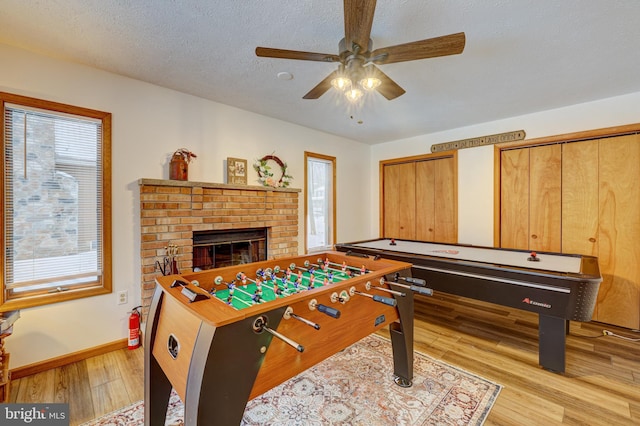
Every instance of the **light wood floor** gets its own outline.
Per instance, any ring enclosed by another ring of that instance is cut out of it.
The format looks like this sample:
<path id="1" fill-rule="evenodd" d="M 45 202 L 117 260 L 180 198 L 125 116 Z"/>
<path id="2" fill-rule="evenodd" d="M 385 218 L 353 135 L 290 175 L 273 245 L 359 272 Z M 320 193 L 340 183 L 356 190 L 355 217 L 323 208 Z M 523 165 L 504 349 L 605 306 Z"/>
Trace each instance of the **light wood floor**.
<path id="1" fill-rule="evenodd" d="M 640 425 L 640 342 L 630 342 L 603 334 L 603 329 L 634 338 L 640 338 L 640 333 L 596 323 L 572 323 L 567 342 L 567 372 L 563 375 L 547 372 L 537 365 L 537 315 L 453 296 L 439 294 L 431 298 L 419 296 L 416 304 L 415 349 L 504 386 L 484 425 Z M 12 383 L 11 402 L 69 402 L 72 426 L 134 402 L 143 399 L 143 349 L 131 351 L 125 349 L 17 380 Z"/>

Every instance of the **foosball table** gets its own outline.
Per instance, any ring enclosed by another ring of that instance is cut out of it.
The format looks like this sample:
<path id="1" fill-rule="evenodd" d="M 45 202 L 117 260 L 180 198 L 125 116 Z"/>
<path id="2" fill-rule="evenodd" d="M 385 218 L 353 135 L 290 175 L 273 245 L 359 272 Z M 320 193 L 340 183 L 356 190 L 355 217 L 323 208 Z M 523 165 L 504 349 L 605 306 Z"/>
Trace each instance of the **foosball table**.
<path id="1" fill-rule="evenodd" d="M 177 275 L 159 276 L 147 320 L 145 339 L 145 425 L 164 424 L 172 387 L 184 402 L 184 425 L 240 425 L 247 402 L 383 327 L 389 327 L 393 349 L 394 381 L 401 386 L 411 386 L 413 370 L 413 292 L 431 294 L 424 281 L 410 277 L 411 264 L 393 260 L 353 257 L 337 252 L 325 252 Z"/>

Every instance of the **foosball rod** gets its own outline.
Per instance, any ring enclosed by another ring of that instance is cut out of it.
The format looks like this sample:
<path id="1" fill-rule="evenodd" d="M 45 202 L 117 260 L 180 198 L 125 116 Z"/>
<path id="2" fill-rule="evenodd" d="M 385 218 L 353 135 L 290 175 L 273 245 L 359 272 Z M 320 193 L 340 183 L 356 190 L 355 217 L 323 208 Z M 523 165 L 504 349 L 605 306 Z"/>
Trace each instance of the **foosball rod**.
<path id="1" fill-rule="evenodd" d="M 256 303 L 264 303 L 265 301 L 259 299 L 257 300 L 254 298 L 255 294 L 252 294 L 236 285 L 235 288 L 236 291 L 239 291 L 250 297 L 253 302 Z"/>
<path id="2" fill-rule="evenodd" d="M 332 265 L 340 267 L 340 268 L 345 267 L 352 270 L 357 272 L 363 274 L 367 272 L 363 264 L 363 267 L 361 268 L 354 267 L 349 265 L 341 265 L 337 263 L 333 262 L 324 262 L 319 257 L 318 262 L 319 263 L 326 263 L 330 265 Z"/>
<path id="3" fill-rule="evenodd" d="M 255 294 L 251 294 L 251 293 L 243 289 L 239 286 L 238 285 L 234 285 L 234 291 L 239 291 L 248 296 L 249 296 L 254 303 L 264 303 L 265 301 L 259 299 L 257 300 L 254 298 Z M 242 299 L 237 299 L 240 300 Z"/>
<path id="4" fill-rule="evenodd" d="M 291 339 L 283 335 L 272 329 L 267 326 L 267 318 L 264 316 L 259 316 L 254 322 L 253 326 L 253 330 L 257 332 L 264 330 L 268 332 L 294 348 L 299 352 L 304 352 L 304 347 Z"/>
<path id="5" fill-rule="evenodd" d="M 265 272 L 260 269 L 256 273 L 257 277 L 261 277 L 262 281 L 260 285 L 265 287 L 271 290 L 276 298 L 279 296 L 278 290 L 282 291 L 280 294 L 288 291 L 288 289 L 280 289 L 276 281 L 271 279 L 272 282 L 274 282 L 274 286 L 269 285 L 268 282 L 271 280 L 265 276 Z M 248 281 L 253 282 L 257 287 L 258 283 L 256 281 L 251 279 L 245 275 L 245 277 Z M 268 276 L 271 277 L 271 273 L 269 273 Z M 285 295 L 282 296 L 285 297 Z"/>
<path id="6" fill-rule="evenodd" d="M 312 327 L 316 330 L 320 330 L 320 325 L 300 316 L 293 313 L 293 309 L 289 306 L 282 317 L 286 319 L 293 318 L 303 323 Z"/>
<path id="7" fill-rule="evenodd" d="M 398 296 L 402 297 L 406 297 L 406 293 L 394 290 L 379 286 L 374 286 L 376 287 L 371 287 L 381 291 L 382 291 Z"/>
<path id="8" fill-rule="evenodd" d="M 303 352 L 304 351 L 304 347 L 296 342 L 281 334 L 276 331 L 271 329 L 268 327 L 264 326 L 264 330 L 268 332 L 274 336 L 280 339 L 294 348 L 299 352 Z"/>
<path id="9" fill-rule="evenodd" d="M 322 272 L 324 272 L 328 269 L 337 273 L 346 273 L 351 279 L 351 271 L 353 271 L 357 273 L 357 275 L 362 275 L 366 273 L 366 269 L 363 268 L 359 269 L 345 264 L 341 265 L 328 261 L 324 261 L 320 258 L 317 259 L 317 264 L 313 264 L 308 261 L 305 261 L 305 267 L 308 264 L 319 267 Z M 329 267 L 329 265 L 340 266 L 340 269 L 334 268 Z M 350 270 L 348 273 L 347 270 L 348 269 Z M 343 279 L 348 279 L 347 277 Z"/>
<path id="10" fill-rule="evenodd" d="M 375 301 L 381 303 L 391 306 L 395 306 L 397 305 L 397 301 L 395 299 L 381 296 L 377 295 L 373 295 L 353 290 L 353 293 L 371 298 Z"/>
<path id="11" fill-rule="evenodd" d="M 308 272 L 311 274 L 310 269 L 302 267 L 297 266 L 295 263 L 291 263 L 289 266 L 290 269 L 295 270 L 299 270 L 303 271 Z M 327 274 L 322 271 L 319 271 L 326 277 L 324 278 L 328 278 Z M 293 272 L 291 273 L 293 273 L 297 276 L 300 275 Z M 315 270 L 314 273 L 311 275 L 315 275 Z M 343 280 L 341 279 L 340 279 L 341 281 Z M 331 281 L 332 283 L 334 282 L 332 281 Z M 334 278 L 333 276 L 332 279 Z"/>
<path id="12" fill-rule="evenodd" d="M 302 282 L 302 280 L 301 279 L 299 283 L 289 280 L 286 275 L 286 272 L 283 272 L 283 277 L 279 277 L 275 272 L 273 276 L 278 279 L 284 280 L 284 283 L 292 284 L 295 288 L 296 285 L 304 287 L 302 288 L 308 290 L 311 288 L 309 286 L 305 286 Z M 297 276 L 301 276 L 298 274 L 293 274 Z M 288 288 L 287 288 L 284 290 L 292 290 Z M 298 289 L 296 287 L 294 290 Z"/>
<path id="13" fill-rule="evenodd" d="M 236 275 L 236 279 L 241 280 L 244 284 L 245 280 L 251 282 L 256 285 L 256 294 L 251 296 L 254 302 L 264 303 L 265 301 L 260 299 L 262 297 L 257 294 L 257 290 L 262 286 L 269 288 L 274 293 L 274 297 L 278 298 L 278 295 L 273 287 L 270 287 L 265 281 L 261 281 L 259 285 L 257 281 L 250 278 L 245 274 L 240 272 Z M 251 295 L 247 291 L 241 290 L 246 294 Z M 257 301 L 254 296 L 258 297 Z M 276 285 L 277 287 L 277 282 Z"/>
<path id="14" fill-rule="evenodd" d="M 280 270 L 278 266 L 276 266 L 276 273 L 270 267 L 265 270 L 259 269 L 255 272 L 257 276 L 263 279 L 263 283 L 266 287 L 271 289 L 276 297 L 278 296 L 278 290 L 284 293 L 292 294 L 289 288 L 286 287 L 281 289 L 278 285 L 277 278 L 279 278 L 276 274 Z M 270 281 L 274 284 L 271 287 L 268 283 Z M 284 294 L 283 297 L 287 297 Z"/>
<path id="15" fill-rule="evenodd" d="M 304 265 L 307 269 L 310 265 L 319 268 L 313 270 L 314 275 L 317 272 L 332 280 L 332 283 L 334 278 L 337 280 L 341 281 L 351 278 L 345 278 L 337 276 L 332 273 L 330 278 L 328 272 L 324 270 L 322 265 L 310 263 L 307 259 L 304 263 Z M 338 273 L 343 271 L 331 268 L 328 268 L 330 271 Z M 309 270 L 308 268 L 309 273 L 312 273 L 310 268 Z"/>
<path id="16" fill-rule="evenodd" d="M 222 284 L 226 285 L 228 290 L 229 290 L 229 294 L 231 297 L 231 301 L 232 301 L 234 297 L 233 293 L 234 293 L 236 289 L 252 297 L 252 303 L 253 301 L 253 297 L 248 293 L 238 288 L 235 284 L 231 283 L 224 282 L 222 276 L 219 276 L 215 277 L 214 282 L 217 285 L 222 285 Z M 236 300 L 241 302 L 248 306 L 253 306 L 253 304 L 243 300 L 240 298 L 236 296 Z M 230 305 L 232 303 L 226 302 Z"/>
<path id="17" fill-rule="evenodd" d="M 380 284 L 395 285 L 404 288 L 408 289 L 416 293 L 423 295 L 432 296 L 433 294 L 433 289 L 425 287 L 421 287 L 416 285 L 409 285 L 396 282 L 385 281 L 383 277 L 380 280 Z"/>

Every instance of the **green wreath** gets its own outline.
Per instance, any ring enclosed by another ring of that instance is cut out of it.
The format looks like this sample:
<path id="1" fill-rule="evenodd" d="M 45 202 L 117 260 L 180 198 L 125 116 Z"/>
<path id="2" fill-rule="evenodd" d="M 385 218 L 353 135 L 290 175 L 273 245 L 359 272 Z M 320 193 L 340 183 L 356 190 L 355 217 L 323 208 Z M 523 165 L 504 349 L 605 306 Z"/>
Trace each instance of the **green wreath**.
<path id="1" fill-rule="evenodd" d="M 285 163 L 276 156 L 272 155 L 267 155 L 258 160 L 254 164 L 254 168 L 258 174 L 259 178 L 258 179 L 263 186 L 274 187 L 280 187 L 285 188 L 289 186 L 293 176 L 287 175 L 287 164 Z M 279 169 L 279 175 L 274 173 L 274 168 L 268 162 L 275 162 Z"/>

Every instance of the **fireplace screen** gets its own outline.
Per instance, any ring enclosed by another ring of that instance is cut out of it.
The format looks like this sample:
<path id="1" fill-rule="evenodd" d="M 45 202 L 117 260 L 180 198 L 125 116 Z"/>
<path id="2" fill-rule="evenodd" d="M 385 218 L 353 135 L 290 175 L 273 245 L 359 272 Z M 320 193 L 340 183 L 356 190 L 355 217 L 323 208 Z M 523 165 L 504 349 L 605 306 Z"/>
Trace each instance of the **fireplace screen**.
<path id="1" fill-rule="evenodd" d="M 257 229 L 227 230 L 219 231 L 195 231 L 193 237 L 193 270 L 197 271 L 260 261 L 267 259 L 267 228 Z"/>

